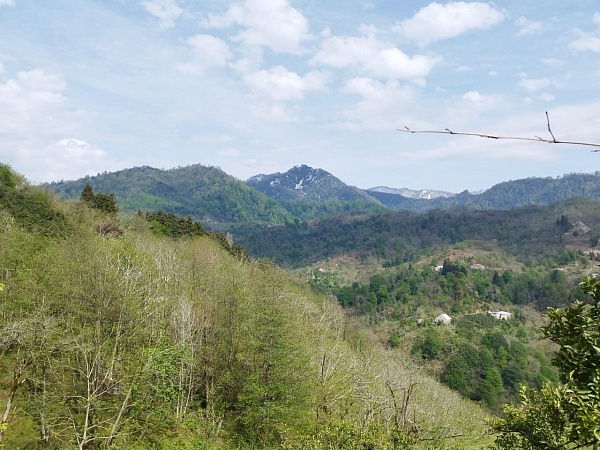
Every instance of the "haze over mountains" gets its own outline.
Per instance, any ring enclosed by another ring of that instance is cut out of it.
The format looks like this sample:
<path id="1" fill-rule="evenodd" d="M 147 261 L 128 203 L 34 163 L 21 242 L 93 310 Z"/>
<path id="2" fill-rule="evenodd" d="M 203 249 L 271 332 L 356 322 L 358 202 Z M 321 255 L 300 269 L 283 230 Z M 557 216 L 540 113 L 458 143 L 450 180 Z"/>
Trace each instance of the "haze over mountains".
<path id="1" fill-rule="evenodd" d="M 330 214 L 355 211 L 379 213 L 389 210 L 404 210 L 416 212 L 461 207 L 477 210 L 508 210 L 528 204 L 547 205 L 574 197 L 600 199 L 600 171 L 593 174 L 569 174 L 556 178 L 530 178 L 500 183 L 481 193 L 464 192 L 457 194 L 441 191 L 416 190 L 391 188 L 381 186 L 365 190 L 348 185 L 327 171 L 303 165 L 297 166 L 283 173 L 257 175 L 243 182 L 217 168 L 197 164 L 165 170 L 144 166 L 75 180 L 52 183 L 47 186 L 64 199 L 78 198 L 85 184 L 90 182 L 95 192 L 110 192 L 116 195 L 121 209 L 125 211 L 150 210 L 161 210 L 192 217 L 210 224 L 226 224 L 247 222 L 278 223 L 282 224 L 296 219 L 307 220 Z"/>

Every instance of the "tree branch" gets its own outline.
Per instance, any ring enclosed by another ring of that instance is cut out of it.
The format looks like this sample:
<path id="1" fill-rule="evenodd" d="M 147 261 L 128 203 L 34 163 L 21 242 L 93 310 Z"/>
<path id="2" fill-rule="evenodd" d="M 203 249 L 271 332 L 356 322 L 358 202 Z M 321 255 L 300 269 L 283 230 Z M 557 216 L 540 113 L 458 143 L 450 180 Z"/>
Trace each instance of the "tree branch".
<path id="1" fill-rule="evenodd" d="M 556 139 L 551 129 L 548 113 L 546 111 L 547 124 L 547 128 L 552 138 L 550 139 L 545 139 L 537 136 L 533 137 L 511 136 L 494 135 L 490 134 L 473 132 L 456 132 L 447 128 L 444 130 L 414 130 L 405 126 L 404 129 L 398 129 L 398 131 L 406 132 L 415 134 L 416 133 L 445 134 L 470 136 L 474 136 L 491 139 L 518 140 L 544 142 L 554 144 L 582 145 L 585 146 L 600 147 L 600 143 L 596 143 L 577 141 L 564 141 Z M 599 152 L 600 150 L 592 150 L 592 152 Z"/>

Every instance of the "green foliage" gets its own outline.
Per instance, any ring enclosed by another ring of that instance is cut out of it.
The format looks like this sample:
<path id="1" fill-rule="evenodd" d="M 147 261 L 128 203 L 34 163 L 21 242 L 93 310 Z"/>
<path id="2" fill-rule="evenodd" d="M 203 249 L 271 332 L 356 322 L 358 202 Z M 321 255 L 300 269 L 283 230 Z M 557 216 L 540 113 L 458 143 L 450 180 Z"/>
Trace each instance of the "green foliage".
<path id="1" fill-rule="evenodd" d="M 178 216 L 172 213 L 164 212 L 162 210 L 151 212 L 146 212 L 144 216 L 145 220 L 150 223 L 150 229 L 159 234 L 165 235 L 173 238 L 201 236 L 205 234 L 201 223 L 197 221 L 193 221 L 190 216 L 186 218 Z M 141 211 L 138 211 L 138 215 L 142 216 Z"/>
<path id="2" fill-rule="evenodd" d="M 600 332 L 598 326 L 600 315 L 600 281 L 596 278 L 585 278 L 581 283 L 583 291 L 588 295 L 585 301 L 578 301 L 564 309 L 548 308 L 549 323 L 541 328 L 545 337 L 559 345 L 554 361 L 566 383 L 556 389 L 547 384 L 538 392 L 521 389 L 521 404 L 517 407 L 508 405 L 504 407 L 505 417 L 491 422 L 492 429 L 500 434 L 496 440 L 497 449 L 540 449 L 577 448 L 598 443 L 600 439 Z"/>
<path id="3" fill-rule="evenodd" d="M 564 309 L 549 308 L 548 312 L 549 324 L 541 328 L 544 336 L 559 345 L 559 350 L 555 358 L 554 363 L 559 369 L 567 381 L 561 394 L 563 399 L 568 405 L 567 409 L 569 418 L 572 425 L 571 438 L 577 442 L 587 442 L 600 440 L 600 329 L 598 325 L 600 321 L 600 280 L 596 278 L 585 278 L 581 284 L 583 290 L 589 297 L 584 301 L 578 301 Z"/>
<path id="4" fill-rule="evenodd" d="M 19 181 L 19 177 L 12 170 L 8 165 L 0 163 L 0 191 L 4 191 L 9 190 L 16 188 Z"/>
<path id="5" fill-rule="evenodd" d="M 27 231 L 47 236 L 67 236 L 71 230 L 70 224 L 64 214 L 58 210 L 55 200 L 51 194 L 43 191 L 39 188 L 29 187 L 22 176 L 12 171 L 9 166 L 0 163 L 0 213 L 6 213 L 10 223 L 23 228 Z"/>
<path id="6" fill-rule="evenodd" d="M 398 348 L 401 342 L 398 332 L 393 332 L 390 336 L 388 340 L 388 345 L 392 348 Z"/>
<path id="7" fill-rule="evenodd" d="M 502 450 L 556 450 L 568 448 L 573 448 L 567 436 L 571 426 L 565 408 L 561 403 L 556 389 L 546 384 L 539 392 L 522 387 L 519 392 L 520 402 L 517 406 L 507 405 L 503 406 L 504 417 L 490 421 L 491 430 L 499 434 L 495 441 L 494 449 Z"/>
<path id="8" fill-rule="evenodd" d="M 145 357 L 145 363 L 133 386 L 130 416 L 138 424 L 143 424 L 144 428 L 149 430 L 154 434 L 160 434 L 173 427 L 176 421 L 176 412 L 174 407 L 177 403 L 179 383 L 180 367 L 187 355 L 184 348 L 176 348 L 164 337 L 154 346 L 147 349 Z"/>
<path id="9" fill-rule="evenodd" d="M 113 193 L 109 194 L 105 193 L 100 193 L 94 194 L 93 190 L 90 184 L 86 183 L 80 195 L 80 200 L 85 203 L 90 207 L 111 215 L 115 215 L 119 210 L 117 203 L 116 197 Z"/>
<path id="10" fill-rule="evenodd" d="M 413 353 L 418 354 L 422 359 L 427 360 L 436 359 L 440 354 L 445 346 L 441 334 L 436 328 L 430 328 L 425 332 L 424 339 L 418 344 L 413 348 Z"/>

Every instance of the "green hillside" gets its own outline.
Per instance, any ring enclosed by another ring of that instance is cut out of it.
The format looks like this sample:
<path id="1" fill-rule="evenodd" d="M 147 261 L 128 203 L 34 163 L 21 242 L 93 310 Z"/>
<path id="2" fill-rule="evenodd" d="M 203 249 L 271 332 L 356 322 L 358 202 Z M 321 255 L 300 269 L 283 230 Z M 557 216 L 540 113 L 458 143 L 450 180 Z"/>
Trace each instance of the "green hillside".
<path id="1" fill-rule="evenodd" d="M 85 184 L 89 183 L 96 192 L 109 192 L 116 195 L 120 210 L 134 212 L 140 210 L 161 210 L 194 218 L 212 224 L 216 223 L 257 222 L 282 223 L 293 220 L 289 213 L 278 203 L 215 167 L 208 167 L 198 164 L 169 170 L 161 170 L 145 166 L 108 173 L 73 181 L 62 181 L 46 185 L 62 199 L 78 199 Z"/>
<path id="2" fill-rule="evenodd" d="M 483 448 L 489 441 L 482 421 L 489 413 L 436 382 L 398 350 L 386 347 L 379 337 L 346 314 L 335 301 L 317 294 L 304 282 L 292 281 L 288 275 L 264 260 L 252 261 L 226 249 L 220 239 L 187 219 L 172 215 L 109 215 L 83 201 L 61 203 L 39 189 L 26 186 L 16 174 L 5 171 L 0 180 L 0 404 L 6 415 L 0 427 L 1 444 L 8 448 L 68 449 L 73 448 L 190 449 L 277 448 L 302 449 Z"/>

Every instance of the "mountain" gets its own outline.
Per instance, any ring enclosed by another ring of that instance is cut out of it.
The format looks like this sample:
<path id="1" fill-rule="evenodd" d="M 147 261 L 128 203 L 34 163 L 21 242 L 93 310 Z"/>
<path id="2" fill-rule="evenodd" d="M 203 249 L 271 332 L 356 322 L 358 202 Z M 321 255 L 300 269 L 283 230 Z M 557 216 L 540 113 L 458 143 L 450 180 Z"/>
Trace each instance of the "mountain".
<path id="1" fill-rule="evenodd" d="M 163 210 L 179 215 L 190 216 L 211 225 L 218 223 L 234 223 L 252 221 L 275 223 L 282 223 L 292 220 L 291 215 L 277 202 L 216 167 L 196 165 L 163 170 L 146 166 L 122 170 L 117 172 L 100 174 L 73 181 L 63 181 L 49 184 L 48 187 L 63 199 L 74 199 L 79 197 L 86 183 L 90 184 L 95 192 L 107 192 L 116 194 L 119 207 L 125 211 L 152 210 Z"/>
<path id="2" fill-rule="evenodd" d="M 435 209 L 446 209 L 456 207 L 464 207 L 477 210 L 510 210 L 521 206 L 533 204 L 546 205 L 576 197 L 582 197 L 592 199 L 600 199 L 600 171 L 593 174 L 567 174 L 562 177 L 552 178 L 539 178 L 535 177 L 500 183 L 481 193 L 472 193 L 465 191 L 451 197 L 438 197 L 430 199 L 414 198 L 409 198 L 396 194 L 371 190 L 364 191 L 385 206 L 394 210 L 405 210 L 417 212 L 423 212 Z"/>
<path id="3" fill-rule="evenodd" d="M 417 191 L 380 187 L 364 190 L 346 184 L 327 171 L 303 165 L 297 166 L 284 173 L 264 174 L 253 176 L 245 182 L 227 174 L 218 168 L 196 164 L 190 166 L 164 170 L 144 166 L 80 179 L 75 181 L 63 181 L 45 185 L 65 200 L 79 198 L 85 184 L 90 182 L 94 191 L 116 194 L 119 208 L 124 211 L 158 210 L 191 217 L 204 223 L 211 228 L 225 228 L 232 224 L 247 223 L 285 224 L 296 220 L 305 221 L 329 215 L 345 213 L 384 213 L 388 210 L 422 212 L 438 209 L 443 210 L 459 207 L 475 210 L 508 210 L 527 205 L 548 205 L 575 197 L 600 199 L 600 171 L 593 174 L 569 174 L 555 178 L 530 178 L 500 183 L 481 193 L 462 192 L 454 195 L 444 191 Z M 399 193 L 403 193 L 421 198 L 410 198 Z"/>
<path id="4" fill-rule="evenodd" d="M 371 192 L 375 192 L 389 194 L 393 194 L 402 196 L 406 198 L 419 199 L 428 199 L 426 200 L 442 197 L 451 197 L 457 194 L 445 191 L 433 190 L 422 189 L 418 190 L 414 190 L 406 188 L 392 188 L 385 186 L 378 186 L 370 188 L 365 191 Z"/>
<path id="5" fill-rule="evenodd" d="M 247 185 L 278 201 L 313 200 L 326 201 L 330 200 L 343 201 L 352 201 L 361 200 L 373 203 L 374 201 L 361 189 L 347 185 L 327 171 L 310 167 L 306 165 L 300 165 L 292 168 L 285 173 L 261 174 L 252 177 L 245 181 Z"/>

